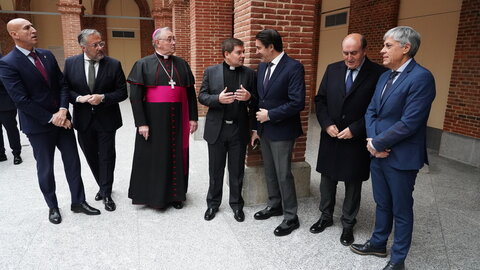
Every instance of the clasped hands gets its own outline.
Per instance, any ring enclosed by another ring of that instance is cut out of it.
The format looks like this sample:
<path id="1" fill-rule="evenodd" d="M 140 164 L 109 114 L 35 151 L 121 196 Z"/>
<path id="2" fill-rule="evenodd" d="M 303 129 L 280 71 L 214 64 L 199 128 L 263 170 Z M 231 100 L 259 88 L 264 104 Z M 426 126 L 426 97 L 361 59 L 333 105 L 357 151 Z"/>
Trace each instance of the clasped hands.
<path id="1" fill-rule="evenodd" d="M 138 134 L 144 137 L 145 140 L 148 140 L 149 134 L 149 126 L 147 125 L 143 125 L 138 127 Z M 189 123 L 189 128 L 190 134 L 193 134 L 198 128 L 198 122 L 193 120 L 190 120 Z"/>
<path id="2" fill-rule="evenodd" d="M 99 94 L 91 94 L 87 95 L 79 96 L 77 102 L 82 103 L 88 103 L 92 105 L 97 105 L 101 103 L 103 98 L 103 95 Z"/>
<path id="3" fill-rule="evenodd" d="M 388 157 L 390 152 L 391 152 L 391 149 L 385 149 L 385 151 L 380 152 L 375 150 L 371 142 L 374 139 L 370 138 L 367 138 L 367 146 L 366 144 L 367 149 L 370 153 L 373 156 L 377 158 L 384 158 Z"/>
<path id="4" fill-rule="evenodd" d="M 353 138 L 353 135 L 349 128 L 350 127 L 348 127 L 341 131 L 339 131 L 336 125 L 329 125 L 326 130 L 327 134 L 331 136 L 332 137 L 340 139 L 349 139 Z"/>
<path id="5" fill-rule="evenodd" d="M 71 129 L 72 125 L 71 121 L 67 119 L 67 109 L 63 108 L 62 107 L 59 111 L 53 114 L 51 122 L 52 124 L 58 127 L 62 127 L 66 129 Z"/>
<path id="6" fill-rule="evenodd" d="M 249 91 L 242 86 L 244 85 L 240 85 L 240 88 L 235 90 L 234 92 L 230 91 L 227 92 L 227 87 L 225 87 L 223 91 L 219 94 L 219 102 L 222 104 L 230 104 L 234 102 L 235 100 L 242 101 L 247 101 L 250 99 L 251 95 Z"/>

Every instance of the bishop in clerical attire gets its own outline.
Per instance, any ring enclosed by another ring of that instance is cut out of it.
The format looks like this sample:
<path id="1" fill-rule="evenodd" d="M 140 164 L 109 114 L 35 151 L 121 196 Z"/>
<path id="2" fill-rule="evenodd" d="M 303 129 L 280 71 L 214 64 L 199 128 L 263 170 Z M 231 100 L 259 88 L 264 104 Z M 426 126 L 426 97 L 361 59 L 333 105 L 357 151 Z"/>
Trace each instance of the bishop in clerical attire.
<path id="1" fill-rule="evenodd" d="M 189 134 L 196 131 L 198 117 L 197 104 L 194 86 L 194 77 L 187 62 L 180 57 L 174 56 L 176 41 L 171 29 L 167 27 L 155 30 L 152 36 L 152 42 L 156 52 L 137 61 L 133 67 L 127 79 L 131 90 L 130 98 L 137 132 L 129 190 L 128 195 L 133 204 L 141 204 L 163 209 L 171 205 L 178 209 L 182 208 L 186 197 L 189 167 L 188 158 Z"/>

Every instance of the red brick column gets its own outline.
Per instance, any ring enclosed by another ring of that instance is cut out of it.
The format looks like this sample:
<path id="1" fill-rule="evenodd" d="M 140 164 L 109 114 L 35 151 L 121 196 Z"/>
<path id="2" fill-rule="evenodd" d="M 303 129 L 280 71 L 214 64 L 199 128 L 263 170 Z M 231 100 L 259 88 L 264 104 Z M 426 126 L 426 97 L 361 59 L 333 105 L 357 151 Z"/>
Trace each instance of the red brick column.
<path id="1" fill-rule="evenodd" d="M 305 161 L 306 139 L 311 96 L 315 94 L 315 67 L 313 66 L 312 55 L 314 51 L 311 45 L 316 43 L 314 39 L 315 20 L 316 16 L 315 11 L 319 1 L 313 0 L 274 0 L 270 1 L 250 0 L 240 0 L 235 1 L 234 36 L 243 40 L 246 44 L 246 53 L 247 65 L 255 69 L 259 61 L 255 51 L 255 35 L 264 28 L 270 28 L 275 29 L 282 35 L 285 52 L 291 57 L 302 62 L 305 68 L 305 78 L 307 90 L 305 109 L 301 114 L 301 118 L 304 135 L 298 138 L 295 144 L 292 159 L 293 162 L 300 162 Z M 261 158 L 260 153 L 249 151 L 247 155 L 247 166 L 253 166 L 261 164 Z"/>
<path id="2" fill-rule="evenodd" d="M 172 15 L 172 9 L 167 7 L 159 6 L 160 7 L 154 6 L 154 8 L 152 11 L 152 16 L 154 20 L 154 27 L 155 29 L 163 27 L 168 27 L 173 28 Z"/>
<path id="3" fill-rule="evenodd" d="M 190 21 L 189 2 L 184 0 L 174 0 L 172 4 L 172 14 L 173 28 L 175 35 L 177 39 L 176 46 L 176 51 L 175 55 L 183 58 L 188 62 L 190 62 Z"/>
<path id="4" fill-rule="evenodd" d="M 387 30 L 397 26 L 398 20 L 400 0 L 384 0 L 380 1 L 362 0 L 351 0 L 350 8 L 348 33 L 361 33 L 366 37 L 368 44 L 367 52 L 369 59 L 381 64 L 382 62 L 380 53 L 379 53 L 383 46 L 383 37 Z"/>
<path id="5" fill-rule="evenodd" d="M 221 42 L 227 38 L 232 37 L 233 9 L 233 0 L 219 0 L 215 1 L 205 0 L 190 0 L 190 33 L 191 59 L 190 64 L 196 80 L 196 89 L 198 91 L 202 81 L 203 73 L 206 67 L 223 62 L 223 58 L 221 54 Z M 205 116 L 207 109 L 205 106 L 199 104 L 199 116 Z"/>
<path id="6" fill-rule="evenodd" d="M 80 14 L 82 13 L 82 5 L 79 4 L 79 0 L 60 0 L 58 4 L 58 10 L 61 14 L 62 30 L 64 46 L 64 52 L 65 58 L 79 53 L 77 37 L 78 34 L 81 30 Z"/>
<path id="7" fill-rule="evenodd" d="M 463 135 L 475 138 L 480 138 L 480 52 L 480 18 L 478 14 L 480 13 L 480 5 L 478 0 L 463 0 L 459 23 L 457 39 L 453 64 L 444 123 L 444 131 Z"/>

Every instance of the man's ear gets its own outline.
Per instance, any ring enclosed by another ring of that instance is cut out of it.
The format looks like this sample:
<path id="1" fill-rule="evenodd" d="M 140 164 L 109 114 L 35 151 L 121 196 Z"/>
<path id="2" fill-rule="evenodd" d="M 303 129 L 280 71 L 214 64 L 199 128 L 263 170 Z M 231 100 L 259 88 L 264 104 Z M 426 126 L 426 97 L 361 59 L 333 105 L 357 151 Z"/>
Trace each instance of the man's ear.
<path id="1" fill-rule="evenodd" d="M 406 43 L 403 48 L 403 54 L 407 54 L 410 50 L 411 49 L 411 45 L 410 43 Z"/>

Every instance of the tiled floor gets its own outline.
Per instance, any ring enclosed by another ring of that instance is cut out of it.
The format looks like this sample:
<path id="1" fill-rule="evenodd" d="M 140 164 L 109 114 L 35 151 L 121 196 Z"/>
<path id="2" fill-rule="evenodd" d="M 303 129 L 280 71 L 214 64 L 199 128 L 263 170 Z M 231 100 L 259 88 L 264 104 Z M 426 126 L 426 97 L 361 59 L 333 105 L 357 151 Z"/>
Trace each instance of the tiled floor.
<path id="1" fill-rule="evenodd" d="M 301 227 L 289 236 L 278 238 L 273 235 L 273 230 L 281 221 L 281 216 L 264 221 L 253 220 L 253 214 L 264 205 L 245 207 L 246 221 L 241 224 L 235 221 L 225 196 L 220 211 L 214 220 L 207 222 L 202 218 L 206 208 L 205 197 L 208 186 L 206 142 L 191 140 L 191 178 L 187 202 L 183 210 L 169 209 L 162 211 L 132 205 L 127 197 L 135 131 L 128 102 L 122 102 L 124 125 L 117 133 L 117 162 L 113 197 L 117 204 L 117 210 L 113 212 L 104 211 L 102 203 L 93 201 L 97 186 L 82 156 L 83 178 L 89 204 L 103 210 L 101 216 L 87 216 L 69 211 L 70 201 L 68 189 L 59 157 L 56 163 L 57 191 L 63 222 L 58 226 L 48 222 L 48 210 L 38 187 L 32 150 L 26 139 L 22 134 L 24 164 L 13 166 L 11 154 L 8 161 L 0 163 L 0 269 L 273 269 L 382 269 L 389 259 L 355 255 L 339 243 L 341 228 L 339 218 L 343 195 L 343 185 L 339 186 L 334 225 L 319 235 L 310 234 L 309 228 L 319 217 L 318 204 L 320 175 L 313 170 L 311 180 L 311 191 L 313 196 L 299 201 L 299 214 Z M 419 174 L 415 188 L 415 219 L 413 243 L 406 263 L 408 269 L 480 269 L 480 170 L 439 157 L 436 153 L 430 152 L 431 166 Z M 357 242 L 362 242 L 369 237 L 373 226 L 374 204 L 371 192 L 370 181 L 366 181 L 362 194 L 362 203 L 355 232 Z M 313 115 L 310 122 L 307 159 L 310 164 L 315 164 L 318 145 L 318 125 Z"/>

